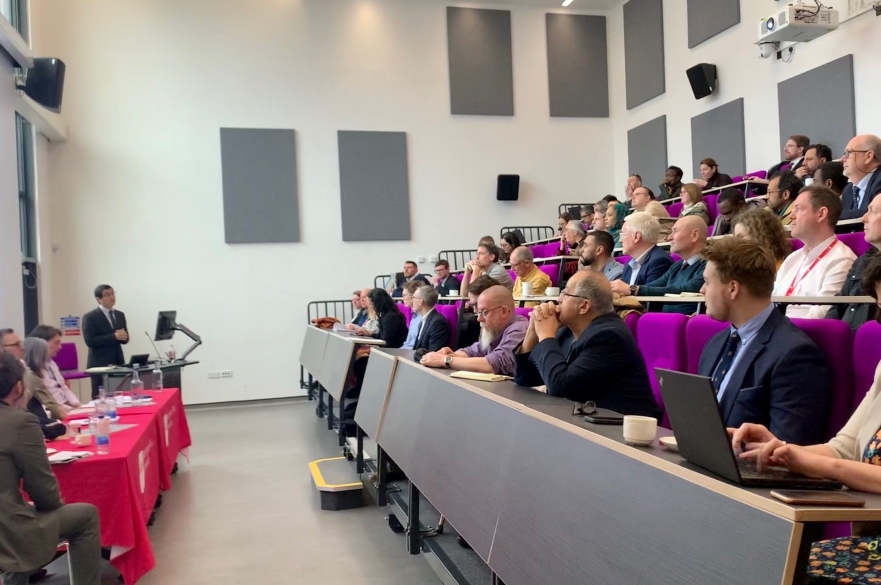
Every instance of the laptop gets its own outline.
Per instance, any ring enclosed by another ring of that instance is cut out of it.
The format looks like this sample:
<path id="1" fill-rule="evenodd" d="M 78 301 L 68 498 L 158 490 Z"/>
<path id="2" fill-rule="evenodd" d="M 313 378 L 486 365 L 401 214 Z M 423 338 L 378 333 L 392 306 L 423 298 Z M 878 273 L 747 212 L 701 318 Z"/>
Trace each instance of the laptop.
<path id="1" fill-rule="evenodd" d="M 128 366 L 133 367 L 143 367 L 149 365 L 149 354 L 133 354 L 130 360 Z"/>
<path id="2" fill-rule="evenodd" d="M 681 455 L 690 462 L 732 482 L 747 487 L 823 490 L 839 489 L 843 484 L 827 479 L 815 479 L 777 467 L 766 468 L 761 474 L 757 472 L 754 460 L 741 460 L 735 456 L 711 378 L 658 368 L 654 368 L 663 400 Z"/>

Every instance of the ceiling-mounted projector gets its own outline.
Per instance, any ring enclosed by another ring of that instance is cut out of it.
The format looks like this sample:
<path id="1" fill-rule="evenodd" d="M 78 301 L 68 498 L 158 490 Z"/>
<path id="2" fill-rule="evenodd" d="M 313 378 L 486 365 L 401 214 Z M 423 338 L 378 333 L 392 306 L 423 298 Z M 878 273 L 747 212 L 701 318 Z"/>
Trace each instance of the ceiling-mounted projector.
<path id="1" fill-rule="evenodd" d="M 784 9 L 760 21 L 758 43 L 787 42 L 807 42 L 819 37 L 838 27 L 838 11 L 823 6 L 818 1 L 817 5 L 791 4 Z"/>

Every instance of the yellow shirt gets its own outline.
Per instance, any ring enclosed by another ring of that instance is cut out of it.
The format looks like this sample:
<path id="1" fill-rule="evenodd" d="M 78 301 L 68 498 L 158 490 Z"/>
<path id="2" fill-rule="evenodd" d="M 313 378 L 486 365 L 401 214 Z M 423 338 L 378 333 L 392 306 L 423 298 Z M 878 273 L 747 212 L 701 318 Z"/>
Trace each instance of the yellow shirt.
<path id="1" fill-rule="evenodd" d="M 552 282 L 549 276 L 534 265 L 531 272 L 525 278 L 517 277 L 514 284 L 513 295 L 516 298 L 522 296 L 522 282 L 532 283 L 532 291 L 534 296 L 543 296 L 547 287 L 552 287 Z M 538 302 L 527 302 L 524 306 L 530 308 L 538 306 Z"/>

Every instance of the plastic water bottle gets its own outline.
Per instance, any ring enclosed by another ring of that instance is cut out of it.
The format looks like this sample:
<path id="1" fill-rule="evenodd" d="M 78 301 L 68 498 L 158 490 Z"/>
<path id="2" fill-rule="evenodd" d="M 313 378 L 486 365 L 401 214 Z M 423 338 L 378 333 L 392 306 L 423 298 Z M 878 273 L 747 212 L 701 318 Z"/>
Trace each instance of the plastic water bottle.
<path id="1" fill-rule="evenodd" d="M 133 403 L 138 401 L 142 399 L 144 395 L 144 383 L 140 380 L 137 369 L 134 369 L 130 385 Z"/>
<path id="2" fill-rule="evenodd" d="M 154 388 L 156 390 L 163 390 L 163 373 L 158 361 L 154 363 L 154 368 L 152 372 Z"/>
<path id="3" fill-rule="evenodd" d="M 103 386 L 99 386 L 99 405 L 95 407 L 98 414 L 106 414 L 109 418 L 112 426 L 115 427 L 118 421 L 117 402 L 114 397 L 108 397 Z"/>
<path id="4" fill-rule="evenodd" d="M 109 454 L 110 440 L 110 418 L 104 415 L 99 415 L 97 422 L 96 446 L 96 450 L 99 455 L 104 455 Z"/>

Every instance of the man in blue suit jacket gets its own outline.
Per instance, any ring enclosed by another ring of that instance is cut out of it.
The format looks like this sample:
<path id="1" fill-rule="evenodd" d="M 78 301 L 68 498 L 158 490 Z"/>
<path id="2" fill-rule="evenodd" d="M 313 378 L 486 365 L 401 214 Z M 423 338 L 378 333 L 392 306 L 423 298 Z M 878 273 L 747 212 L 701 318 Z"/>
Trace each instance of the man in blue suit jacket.
<path id="1" fill-rule="evenodd" d="M 704 252 L 707 262 L 704 274 L 705 284 L 703 288 L 708 315 L 718 321 L 730 321 L 731 327 L 719 333 L 708 342 L 702 353 L 699 364 L 699 374 L 711 378 L 716 389 L 726 427 L 737 427 L 746 422 L 763 424 L 782 440 L 803 445 L 819 444 L 826 439 L 829 407 L 833 390 L 832 372 L 823 354 L 810 338 L 778 311 L 771 301 L 775 275 L 775 264 L 769 253 L 755 242 L 738 238 L 725 238 L 712 242 Z"/>
<path id="2" fill-rule="evenodd" d="M 848 144 L 842 161 L 844 168 L 844 173 L 850 182 L 845 188 L 842 194 L 842 212 L 841 219 L 850 219 L 862 217 L 866 213 L 870 201 L 881 192 L 881 171 L 877 171 L 881 163 L 881 138 L 874 135 L 860 135 L 852 139 Z"/>
<path id="3" fill-rule="evenodd" d="M 635 212 L 626 218 L 620 233 L 620 241 L 625 255 L 631 256 L 631 260 L 624 268 L 621 279 L 624 283 L 634 288 L 655 280 L 663 276 L 674 262 L 668 253 L 656 245 L 660 238 L 661 227 L 657 218 L 645 212 Z"/>
<path id="4" fill-rule="evenodd" d="M 589 270 L 580 270 L 572 276 L 562 294 L 559 305 L 543 304 L 532 310 L 530 324 L 523 342 L 514 355 L 516 364 L 515 383 L 525 386 L 545 385 L 548 394 L 579 402 L 594 401 L 598 407 L 624 414 L 660 417 L 660 412 L 654 399 L 644 360 L 629 329 L 614 311 L 611 286 L 603 274 Z"/>

